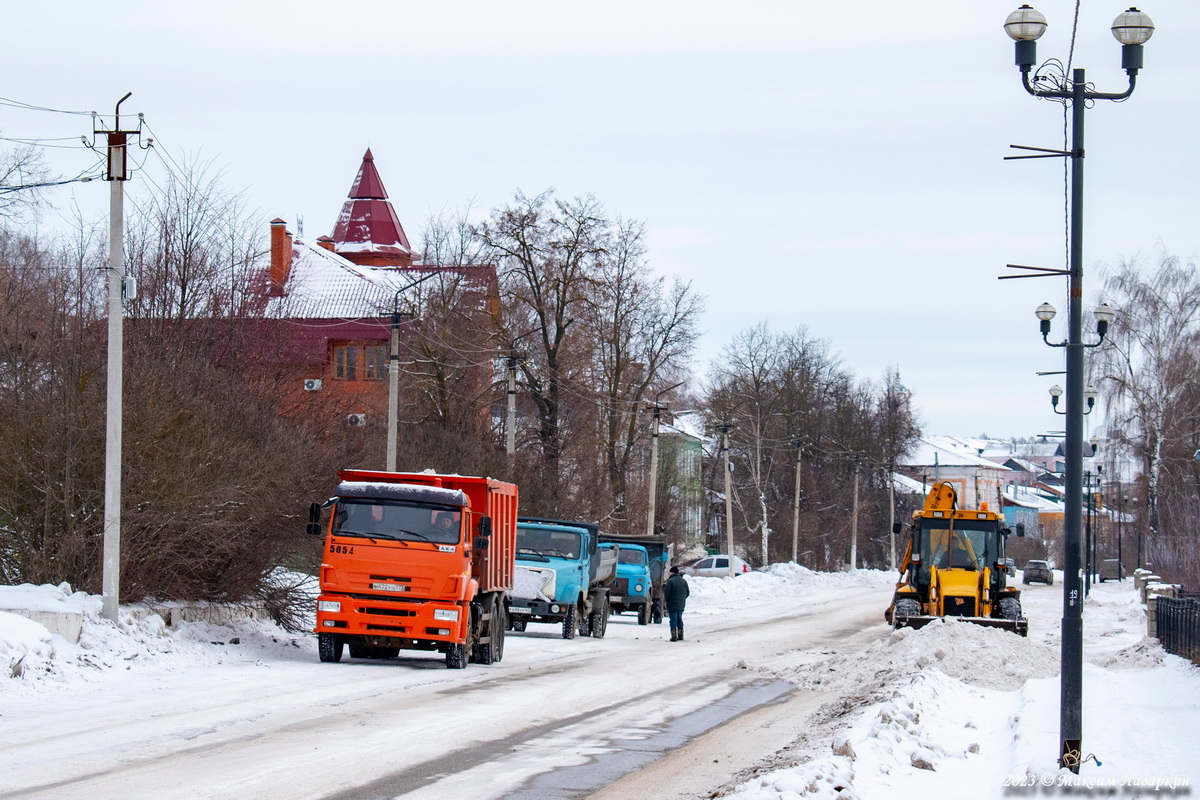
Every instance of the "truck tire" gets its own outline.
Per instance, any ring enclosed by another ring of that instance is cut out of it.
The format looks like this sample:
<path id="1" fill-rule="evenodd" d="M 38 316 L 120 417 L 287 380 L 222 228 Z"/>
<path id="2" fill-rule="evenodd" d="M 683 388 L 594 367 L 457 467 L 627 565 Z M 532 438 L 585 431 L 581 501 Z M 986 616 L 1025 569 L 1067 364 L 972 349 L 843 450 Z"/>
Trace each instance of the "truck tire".
<path id="1" fill-rule="evenodd" d="M 449 669 L 464 669 L 467 665 L 467 650 L 465 644 L 454 643 L 449 645 L 446 654 L 446 667 Z"/>
<path id="2" fill-rule="evenodd" d="M 577 614 L 577 610 L 575 604 L 571 604 L 566 607 L 562 625 L 562 639 L 573 639 L 576 635 L 578 625 Z"/>
<path id="3" fill-rule="evenodd" d="M 347 643 L 348 654 L 350 658 L 361 659 L 369 658 L 372 648 L 359 642 L 352 641 Z"/>
<path id="4" fill-rule="evenodd" d="M 519 632 L 525 632 L 527 625 L 527 619 L 523 618 L 513 618 L 510 623 L 512 630 Z"/>
<path id="5" fill-rule="evenodd" d="M 652 604 L 651 617 L 651 621 L 655 624 L 661 624 L 663 621 L 663 610 L 662 601 L 658 599 L 655 599 Z"/>
<path id="6" fill-rule="evenodd" d="M 488 601 L 484 613 L 488 616 L 485 631 L 488 642 L 477 644 L 474 649 L 474 661 L 479 664 L 488 665 L 499 662 L 502 655 L 503 642 L 502 607 L 493 597 Z"/>
<path id="7" fill-rule="evenodd" d="M 600 639 L 604 637 L 606 630 L 609 613 L 607 596 L 601 596 L 593 605 L 593 611 L 590 617 L 590 635 L 594 638 Z"/>
<path id="8" fill-rule="evenodd" d="M 650 622 L 651 614 L 651 608 L 649 602 L 640 604 L 637 611 L 637 621 L 639 625 L 646 625 Z"/>
<path id="9" fill-rule="evenodd" d="M 587 637 L 591 637 L 592 625 L 592 620 L 591 615 L 582 611 L 582 605 L 577 613 L 577 617 L 579 622 L 578 632 L 580 636 Z"/>
<path id="10" fill-rule="evenodd" d="M 998 607 L 1000 618 L 1007 620 L 1017 620 L 1021 618 L 1022 612 L 1022 608 L 1019 599 L 1012 597 L 1004 597 L 999 600 Z"/>
<path id="11" fill-rule="evenodd" d="M 343 652 L 343 648 L 344 642 L 340 635 L 329 633 L 318 633 L 318 649 L 320 662 L 335 663 L 340 662 Z"/>

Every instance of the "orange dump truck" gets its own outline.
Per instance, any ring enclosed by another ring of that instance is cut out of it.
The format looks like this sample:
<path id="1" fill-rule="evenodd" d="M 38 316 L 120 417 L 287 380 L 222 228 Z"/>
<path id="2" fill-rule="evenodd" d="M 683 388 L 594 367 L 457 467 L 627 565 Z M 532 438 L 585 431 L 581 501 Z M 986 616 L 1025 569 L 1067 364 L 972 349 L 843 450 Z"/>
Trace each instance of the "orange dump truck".
<path id="1" fill-rule="evenodd" d="M 310 508 L 309 534 L 326 535 L 316 619 L 320 660 L 337 663 L 347 647 L 351 658 L 393 658 L 402 649 L 439 651 L 444 654 L 447 668 L 464 668 L 468 662 L 491 664 L 502 658 L 507 596 L 514 570 L 518 490 L 515 485 L 483 477 L 342 469 L 336 497 Z M 328 519 L 322 525 L 322 509 L 330 508 Z"/>

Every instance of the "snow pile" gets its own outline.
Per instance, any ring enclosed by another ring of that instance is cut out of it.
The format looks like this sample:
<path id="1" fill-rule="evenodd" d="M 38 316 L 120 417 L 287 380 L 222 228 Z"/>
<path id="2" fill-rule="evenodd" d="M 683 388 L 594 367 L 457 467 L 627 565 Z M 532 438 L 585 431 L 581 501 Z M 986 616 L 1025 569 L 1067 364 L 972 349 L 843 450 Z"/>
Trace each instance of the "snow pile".
<path id="1" fill-rule="evenodd" d="M 1003 689 L 1017 689 L 1030 678 L 1052 676 L 1058 673 L 1059 657 L 1057 650 L 1006 631 L 959 621 L 935 621 L 921 629 L 903 628 L 872 644 L 860 655 L 851 660 L 835 661 L 814 674 L 806 664 L 772 671 L 779 677 L 807 689 L 847 692 L 859 687 L 891 685 L 909 679 L 916 671 L 933 670 L 975 686 Z"/>
<path id="2" fill-rule="evenodd" d="M 101 617 L 101 597 L 73 591 L 69 584 L 0 586 L 0 607 L 80 613 L 84 621 L 78 645 L 70 642 L 42 625 L 17 614 L 0 611 L 0 672 L 12 680 L 0 681 L 0 692 L 37 691 L 53 685 L 69 685 L 79 681 L 95 681 L 114 671 L 163 671 L 178 666 L 217 665 L 231 658 L 255 661 L 270 653 L 302 648 L 309 657 L 314 646 L 304 637 L 291 636 L 270 622 L 240 619 L 223 626 L 199 622 L 182 623 L 175 629 L 169 629 L 159 614 L 121 609 L 119 624 Z"/>
<path id="3" fill-rule="evenodd" d="M 1196 690 L 1200 670 L 1163 652 L 1156 641 L 1145 637 L 1145 614 L 1130 584 L 1095 586 L 1085 604 L 1084 753 L 1095 753 L 1102 765 L 1091 761 L 1083 777 L 1058 769 L 1058 619 L 1062 614 L 1060 590 L 1026 591 L 1023 597 L 1032 626 L 1041 637 L 1022 638 L 1002 630 L 956 621 L 936 621 L 923 628 L 893 631 L 853 658 L 831 662 L 797 651 L 790 663 L 758 666 L 758 670 L 830 696 L 807 733 L 761 765 L 758 776 L 734 786 L 723 796 L 743 800 L 793 800 L 797 798 L 866 798 L 933 795 L 960 796 L 968 785 L 971 796 L 1003 798 L 1023 786 L 1062 786 L 1076 778 L 1112 781 L 1111 786 L 1130 788 L 1129 780 L 1153 776 L 1173 780 L 1196 780 L 1197 772 L 1191 748 L 1200 711 Z"/>
<path id="4" fill-rule="evenodd" d="M 767 600 L 779 597 L 813 593 L 839 592 L 862 587 L 872 587 L 895 582 L 895 573 L 876 570 L 859 570 L 852 572 L 822 573 L 810 570 L 793 562 L 772 564 L 764 571 L 754 571 L 730 577 L 713 577 L 687 576 L 691 598 L 703 602 L 734 600 Z"/>

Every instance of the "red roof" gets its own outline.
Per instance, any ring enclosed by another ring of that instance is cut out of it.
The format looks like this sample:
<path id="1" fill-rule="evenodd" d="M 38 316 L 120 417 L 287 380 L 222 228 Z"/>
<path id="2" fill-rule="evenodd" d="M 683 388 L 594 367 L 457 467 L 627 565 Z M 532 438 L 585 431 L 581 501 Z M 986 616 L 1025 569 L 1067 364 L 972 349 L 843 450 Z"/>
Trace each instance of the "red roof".
<path id="1" fill-rule="evenodd" d="M 346 203 L 344 204 L 332 236 L 336 252 L 353 260 L 361 256 L 398 257 L 401 265 L 411 264 L 413 256 L 411 247 L 375 167 L 372 152 L 367 149 Z"/>

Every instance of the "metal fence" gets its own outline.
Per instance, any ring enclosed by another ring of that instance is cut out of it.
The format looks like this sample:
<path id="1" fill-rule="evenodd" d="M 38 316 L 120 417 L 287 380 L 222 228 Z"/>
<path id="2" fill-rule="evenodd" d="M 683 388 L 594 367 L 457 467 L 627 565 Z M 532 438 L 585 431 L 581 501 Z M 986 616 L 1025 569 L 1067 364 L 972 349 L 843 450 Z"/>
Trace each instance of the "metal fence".
<path id="1" fill-rule="evenodd" d="M 1200 601 L 1194 598 L 1172 598 L 1159 596 L 1156 600 L 1155 609 L 1156 637 L 1168 652 L 1187 658 L 1200 665 Z"/>

